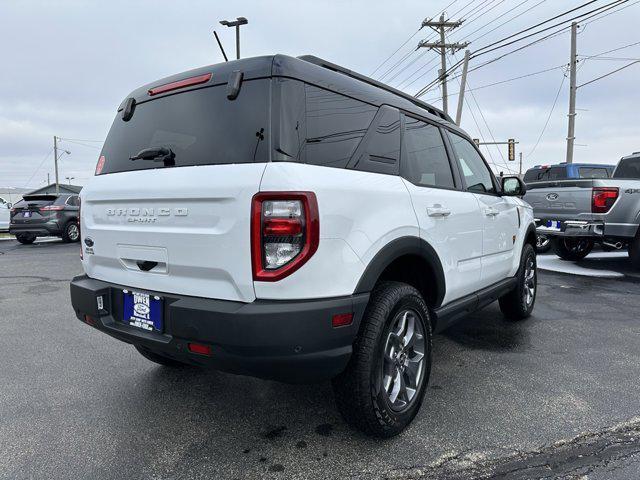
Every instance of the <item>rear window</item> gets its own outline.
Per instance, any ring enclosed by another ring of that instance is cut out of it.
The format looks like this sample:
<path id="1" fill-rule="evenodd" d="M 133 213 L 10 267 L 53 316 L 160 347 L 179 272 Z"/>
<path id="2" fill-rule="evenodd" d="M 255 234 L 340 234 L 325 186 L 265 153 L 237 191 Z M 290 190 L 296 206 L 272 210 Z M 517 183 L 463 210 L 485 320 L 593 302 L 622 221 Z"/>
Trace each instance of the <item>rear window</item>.
<path id="1" fill-rule="evenodd" d="M 579 167 L 579 174 L 580 178 L 588 178 L 586 179 L 595 178 L 609 178 L 609 173 L 607 169 L 603 167 Z"/>
<path id="2" fill-rule="evenodd" d="M 24 208 L 29 206 L 34 207 L 40 207 L 54 204 L 58 198 L 58 197 L 50 195 L 30 195 L 22 197 L 24 198 L 16 204 L 16 208 Z"/>
<path id="3" fill-rule="evenodd" d="M 621 159 L 613 175 L 613 178 L 640 179 L 640 157 L 631 157 L 633 158 Z"/>
<path id="4" fill-rule="evenodd" d="M 122 120 L 121 111 L 116 115 L 102 151 L 106 161 L 101 174 L 163 167 L 163 163 L 150 160 L 129 160 L 142 150 L 152 147 L 167 147 L 175 153 L 175 167 L 187 166 L 261 162 L 266 162 L 268 158 L 270 80 L 262 79 L 243 82 L 238 97 L 231 101 L 226 98 L 226 85 L 204 88 L 166 96 L 138 104 L 131 119 L 126 122 Z"/>
<path id="5" fill-rule="evenodd" d="M 524 178 L 524 182 L 546 181 L 551 180 L 562 180 L 567 179 L 567 171 L 566 167 L 550 167 L 552 168 L 547 168 L 531 169 L 527 171 Z"/>

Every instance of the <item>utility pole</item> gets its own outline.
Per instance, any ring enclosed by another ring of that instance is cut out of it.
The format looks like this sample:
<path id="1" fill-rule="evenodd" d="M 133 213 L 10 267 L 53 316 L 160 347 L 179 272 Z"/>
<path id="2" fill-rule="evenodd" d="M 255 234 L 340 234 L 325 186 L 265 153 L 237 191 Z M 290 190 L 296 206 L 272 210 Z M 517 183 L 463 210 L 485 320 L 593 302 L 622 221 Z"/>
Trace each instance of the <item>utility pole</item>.
<path id="1" fill-rule="evenodd" d="M 523 153 L 521 152 L 519 152 L 519 174 L 521 177 L 522 173 L 523 157 Z"/>
<path id="2" fill-rule="evenodd" d="M 444 12 L 440 17 L 439 21 L 434 21 L 431 19 L 425 19 L 422 24 L 423 27 L 427 26 L 440 33 L 440 42 L 430 42 L 422 41 L 418 43 L 418 48 L 439 49 L 441 57 L 441 67 L 439 75 L 442 84 L 443 110 L 448 115 L 447 87 L 446 76 L 447 78 L 446 57 L 447 49 L 451 49 L 452 54 L 467 47 L 469 42 L 459 43 L 446 43 L 445 35 L 445 31 L 453 30 L 461 25 L 464 21 L 445 21 Z"/>
<path id="3" fill-rule="evenodd" d="M 54 135 L 53 139 L 54 141 L 54 154 L 55 176 L 55 184 L 56 194 L 59 194 L 59 184 L 58 163 L 57 142 L 57 136 Z"/>
<path id="4" fill-rule="evenodd" d="M 571 25 L 571 46 L 570 69 L 570 88 L 569 103 L 568 126 L 567 142 L 566 159 L 566 163 L 571 164 L 573 161 L 573 156 L 575 136 L 575 124 L 576 110 L 575 106 L 576 102 L 576 78 L 577 56 L 577 32 L 578 24 L 574 21 Z"/>
<path id="5" fill-rule="evenodd" d="M 461 78 L 460 87 L 456 117 L 456 124 L 460 127 L 464 99 L 464 95 L 466 87 L 466 82 L 470 51 L 466 49 L 463 64 L 463 68 Z"/>

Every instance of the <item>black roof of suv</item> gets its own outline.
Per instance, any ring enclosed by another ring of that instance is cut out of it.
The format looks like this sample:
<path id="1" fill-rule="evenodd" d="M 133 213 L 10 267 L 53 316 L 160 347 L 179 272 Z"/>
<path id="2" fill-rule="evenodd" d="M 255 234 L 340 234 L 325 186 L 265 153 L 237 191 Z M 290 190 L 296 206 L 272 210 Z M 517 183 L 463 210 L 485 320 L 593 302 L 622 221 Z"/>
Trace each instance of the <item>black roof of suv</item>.
<path id="1" fill-rule="evenodd" d="M 271 77 L 285 77 L 300 80 L 378 106 L 385 104 L 428 118 L 434 122 L 444 124 L 468 136 L 464 131 L 458 128 L 450 117 L 437 108 L 406 93 L 348 69 L 311 55 L 307 55 L 295 58 L 285 55 L 278 54 L 274 55 L 248 58 L 221 63 L 195 69 L 166 77 L 137 88 L 119 105 L 118 112 L 123 110 L 129 98 L 133 98 L 137 104 L 176 93 L 172 91 L 150 95 L 152 89 L 174 82 L 211 73 L 211 80 L 207 82 L 207 87 L 227 84 L 233 72 L 241 72 L 243 81 Z M 190 87 L 180 88 L 179 92 L 202 88 L 203 84 L 197 84 Z"/>

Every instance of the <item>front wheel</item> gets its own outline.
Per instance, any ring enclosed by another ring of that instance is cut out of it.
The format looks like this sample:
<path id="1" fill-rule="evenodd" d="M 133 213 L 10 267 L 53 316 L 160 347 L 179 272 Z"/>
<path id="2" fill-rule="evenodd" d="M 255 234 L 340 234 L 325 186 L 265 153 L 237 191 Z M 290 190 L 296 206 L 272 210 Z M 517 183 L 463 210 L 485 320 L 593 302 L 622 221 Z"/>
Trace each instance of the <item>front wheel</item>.
<path id="1" fill-rule="evenodd" d="M 525 319 L 529 317 L 534 307 L 537 290 L 537 274 L 536 255 L 534 249 L 531 244 L 525 244 L 522 253 L 520 266 L 517 276 L 517 285 L 513 290 L 499 299 L 500 309 L 507 320 L 513 321 L 517 321 Z"/>
<path id="2" fill-rule="evenodd" d="M 431 327 L 429 310 L 421 294 L 412 286 L 398 282 L 383 282 L 374 289 L 365 313 L 350 361 L 345 371 L 333 380 L 333 387 L 339 411 L 348 423 L 369 435 L 386 438 L 399 434 L 413 419 L 419 410 L 422 403 L 429 377 L 431 365 Z"/>
<path id="3" fill-rule="evenodd" d="M 572 237 L 557 237 L 554 242 L 554 250 L 557 256 L 564 260 L 573 261 L 583 260 L 591 251 L 594 245 L 594 241 L 588 238 Z"/>

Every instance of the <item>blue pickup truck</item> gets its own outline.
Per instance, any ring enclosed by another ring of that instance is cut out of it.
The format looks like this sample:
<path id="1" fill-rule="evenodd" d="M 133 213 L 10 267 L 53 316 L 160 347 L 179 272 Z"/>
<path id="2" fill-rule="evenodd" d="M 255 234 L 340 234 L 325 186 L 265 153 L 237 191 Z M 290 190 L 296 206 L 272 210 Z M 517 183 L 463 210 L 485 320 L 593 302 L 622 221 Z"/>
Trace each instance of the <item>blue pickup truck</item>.
<path id="1" fill-rule="evenodd" d="M 616 165 L 607 164 L 569 163 L 560 163 L 551 165 L 538 165 L 533 167 L 526 171 L 523 180 L 529 187 L 538 182 L 550 185 L 555 181 L 564 181 L 569 180 L 611 178 Z M 536 249 L 538 253 L 543 253 L 547 251 L 551 248 L 551 243 L 549 237 L 539 234 L 537 238 L 537 244 Z"/>

